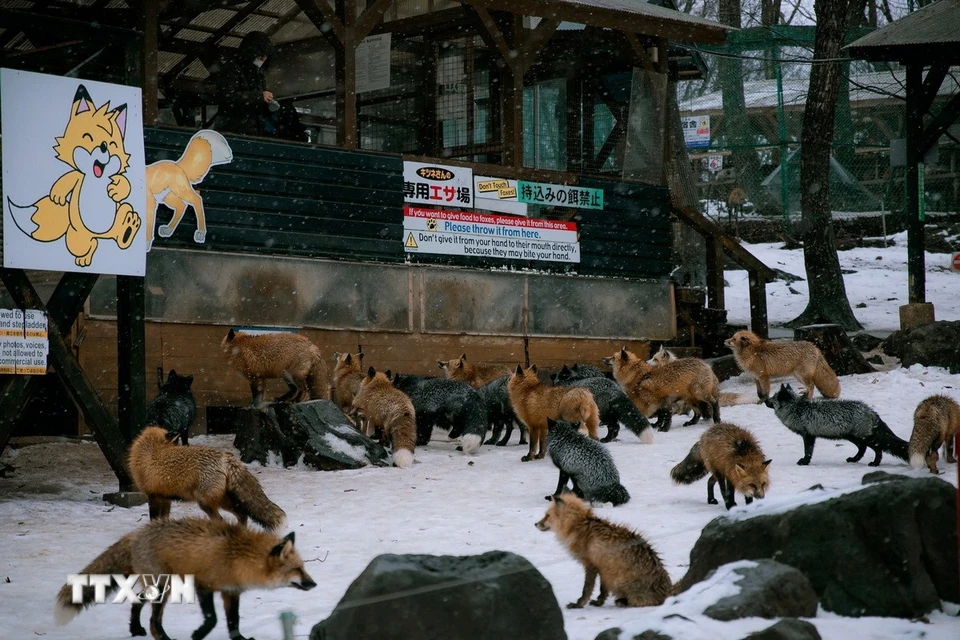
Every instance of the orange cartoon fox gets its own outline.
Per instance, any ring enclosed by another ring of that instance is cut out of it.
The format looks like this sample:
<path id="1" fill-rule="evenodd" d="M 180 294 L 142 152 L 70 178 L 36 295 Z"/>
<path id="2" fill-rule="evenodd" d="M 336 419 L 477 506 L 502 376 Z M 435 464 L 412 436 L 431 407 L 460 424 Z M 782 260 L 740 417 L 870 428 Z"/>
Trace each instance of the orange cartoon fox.
<path id="1" fill-rule="evenodd" d="M 84 86 L 80 85 L 75 94 L 64 134 L 56 138 L 55 155 L 71 169 L 55 181 L 49 193 L 29 206 L 19 206 L 7 197 L 8 208 L 17 228 L 38 242 L 55 242 L 63 238 L 78 267 L 90 267 L 100 239 L 114 240 L 121 250 L 130 248 L 141 225 L 140 217 L 126 200 L 131 194 L 131 185 L 125 173 L 129 167 L 130 154 L 126 153 L 124 139 L 127 117 L 127 109 L 125 103 L 111 110 L 108 102 L 97 107 Z"/>
<path id="2" fill-rule="evenodd" d="M 169 223 L 158 228 L 157 235 L 166 239 L 172 235 L 183 218 L 188 205 L 194 209 L 197 219 L 197 228 L 194 234 L 194 241 L 201 244 L 205 242 L 206 230 L 205 214 L 201 196 L 193 187 L 202 181 L 213 166 L 232 162 L 233 156 L 230 146 L 222 135 L 213 130 L 200 130 L 192 136 L 179 160 L 160 160 L 146 167 L 146 182 L 147 200 L 146 217 L 147 223 L 146 234 L 147 250 L 149 251 L 154 240 L 154 230 L 158 205 L 161 201 L 173 210 L 174 214 Z"/>

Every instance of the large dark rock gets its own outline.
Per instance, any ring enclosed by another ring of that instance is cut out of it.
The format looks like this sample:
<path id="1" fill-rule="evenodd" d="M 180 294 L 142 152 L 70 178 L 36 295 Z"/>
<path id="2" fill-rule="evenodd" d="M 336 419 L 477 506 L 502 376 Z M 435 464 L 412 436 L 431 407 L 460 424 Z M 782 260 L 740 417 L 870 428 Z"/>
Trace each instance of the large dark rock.
<path id="1" fill-rule="evenodd" d="M 861 331 L 850 337 L 851 341 L 856 348 L 862 352 L 870 352 L 877 348 L 883 343 L 883 339 L 874 336 L 864 331 Z"/>
<path id="2" fill-rule="evenodd" d="M 720 382 L 738 376 L 742 373 L 732 354 L 706 359 L 706 361 L 710 366 Z"/>
<path id="3" fill-rule="evenodd" d="M 954 374 L 960 373 L 960 321 L 937 321 L 909 329 L 894 332 L 883 342 L 882 349 L 886 355 L 897 357 L 903 367 L 909 367 L 915 364 L 944 367 Z"/>
<path id="4" fill-rule="evenodd" d="M 278 403 L 259 409 L 251 407 L 240 412 L 234 444 L 240 451 L 242 460 L 247 463 L 255 461 L 265 464 L 271 452 L 279 456 L 285 466 L 295 465 L 302 459 L 307 464 L 319 470 L 355 469 L 370 465 L 385 466 L 389 464 L 389 455 L 382 446 L 357 431 L 342 412 L 331 402 L 324 399 L 301 403 Z"/>
<path id="5" fill-rule="evenodd" d="M 741 577 L 734 582 L 740 590 L 738 594 L 722 598 L 704 610 L 704 615 L 718 620 L 727 621 L 747 617 L 777 618 L 784 617 L 816 617 L 818 602 L 817 594 L 808 578 L 797 569 L 769 559 L 759 559 L 751 566 L 725 567 Z M 724 566 L 707 575 L 707 582 L 718 571 L 724 571 Z"/>
<path id="6" fill-rule="evenodd" d="M 770 558 L 797 568 L 810 579 L 824 609 L 846 616 L 891 616 L 914 618 L 940 608 L 940 601 L 960 602 L 957 562 L 956 490 L 951 484 L 933 477 L 917 478 L 869 475 L 867 481 L 888 480 L 814 504 L 806 504 L 782 513 L 739 518 L 735 514 L 714 519 L 706 526 L 691 553 L 690 568 L 679 584 L 681 592 L 704 579 L 711 570 L 735 560 Z"/>
<path id="7" fill-rule="evenodd" d="M 330 616 L 313 627 L 309 640 L 353 640 L 357 639 L 396 640 L 485 640 L 495 638 L 520 638 L 532 640 L 564 640 L 563 616 L 551 586 L 539 571 L 523 557 L 503 551 L 493 551 L 476 556 L 378 555 L 351 585 Z"/>
<path id="8" fill-rule="evenodd" d="M 667 635 L 655 630 L 647 630 L 633 636 L 632 640 L 673 640 L 672 636 Z M 622 630 L 618 627 L 602 631 L 594 640 L 620 640 Z"/>
<path id="9" fill-rule="evenodd" d="M 786 618 L 767 628 L 749 635 L 743 640 L 821 640 L 821 637 L 816 627 L 811 623 L 806 621 L 793 618 Z"/>

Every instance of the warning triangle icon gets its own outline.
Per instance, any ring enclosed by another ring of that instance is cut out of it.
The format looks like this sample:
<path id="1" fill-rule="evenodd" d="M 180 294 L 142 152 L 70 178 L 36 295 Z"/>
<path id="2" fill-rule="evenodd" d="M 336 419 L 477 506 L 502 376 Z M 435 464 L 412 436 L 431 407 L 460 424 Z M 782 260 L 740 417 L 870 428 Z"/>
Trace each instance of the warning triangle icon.
<path id="1" fill-rule="evenodd" d="M 419 247 L 412 233 L 409 233 L 407 238 L 405 242 L 405 247 L 415 249 Z"/>

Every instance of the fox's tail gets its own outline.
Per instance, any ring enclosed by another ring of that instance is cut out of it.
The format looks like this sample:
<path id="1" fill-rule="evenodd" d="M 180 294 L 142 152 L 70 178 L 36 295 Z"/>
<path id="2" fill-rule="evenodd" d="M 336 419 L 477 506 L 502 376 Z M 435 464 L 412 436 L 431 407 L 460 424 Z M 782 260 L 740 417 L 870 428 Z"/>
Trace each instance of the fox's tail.
<path id="1" fill-rule="evenodd" d="M 231 162 L 233 158 L 231 149 L 225 138 L 217 132 L 210 130 L 201 130 L 194 134 L 188 142 L 180 159 L 175 162 L 184 173 L 191 184 L 197 184 L 203 180 L 212 166 Z"/>
<path id="2" fill-rule="evenodd" d="M 470 454 L 475 453 L 481 446 L 486 435 L 488 423 L 488 414 L 486 410 L 486 405 L 480 399 L 469 404 L 470 411 L 461 435 L 461 443 L 464 454 Z"/>
<path id="3" fill-rule="evenodd" d="M 813 381 L 815 386 L 825 398 L 837 398 L 840 394 L 840 383 L 836 374 L 821 354 L 819 359 Z"/>
<path id="4" fill-rule="evenodd" d="M 25 234 L 32 237 L 35 232 L 39 229 L 39 225 L 33 221 L 33 217 L 38 209 L 35 205 L 25 206 L 21 206 L 16 204 L 7 196 L 7 207 L 11 217 L 18 228 Z"/>
<path id="5" fill-rule="evenodd" d="M 227 462 L 228 471 L 227 486 L 227 492 L 233 500 L 237 509 L 265 528 L 272 531 L 276 530 L 282 526 L 286 517 L 285 512 L 265 495 L 258 480 L 244 465 L 240 460 L 230 457 Z"/>
<path id="6" fill-rule="evenodd" d="M 674 482 L 681 484 L 691 484 L 696 481 L 701 479 L 707 475 L 707 471 L 700 451 L 700 447 L 699 443 L 695 443 L 686 457 L 671 470 L 670 474 Z"/>
<path id="7" fill-rule="evenodd" d="M 637 436 L 643 444 L 652 444 L 654 440 L 653 435 L 653 430 L 647 418 L 641 414 L 634 403 L 625 395 L 620 395 L 613 403 L 618 415 L 619 420 L 621 424 Z"/>
<path id="8" fill-rule="evenodd" d="M 933 421 L 925 418 L 921 418 L 916 420 L 908 445 L 908 450 L 909 462 L 911 466 L 918 469 L 923 468 L 926 464 L 926 459 L 935 442 L 940 429 L 938 425 Z"/>
<path id="9" fill-rule="evenodd" d="M 904 461 L 908 461 L 908 442 L 900 438 L 880 419 L 874 429 L 873 436 L 880 449 Z"/>
<path id="10" fill-rule="evenodd" d="M 332 397 L 332 391 L 326 362 L 322 356 L 318 354 L 315 359 L 307 378 L 311 400 L 322 399 L 330 400 Z"/>
<path id="11" fill-rule="evenodd" d="M 133 566 L 131 533 L 112 545 L 82 570 L 81 574 L 87 575 L 94 574 L 118 574 L 127 575 L 135 573 Z M 55 619 L 58 625 L 64 625 L 68 623 L 85 608 L 93 604 L 95 596 L 95 588 L 91 586 L 75 587 L 81 591 L 82 602 L 75 603 L 73 596 L 75 588 L 68 583 L 62 587 L 58 594 L 54 612 Z M 108 596 L 117 589 L 116 583 L 112 581 L 105 591 Z"/>
<path id="12" fill-rule="evenodd" d="M 400 468 L 408 468 L 413 465 L 416 439 L 416 425 L 414 416 L 405 411 L 391 428 L 391 438 L 393 453 L 393 457 L 395 465 Z"/>
<path id="13" fill-rule="evenodd" d="M 723 392 L 719 394 L 719 405 L 722 407 L 728 407 L 738 405 L 753 404 L 757 404 L 758 401 L 755 394 L 738 393 L 730 392 Z"/>
<path id="14" fill-rule="evenodd" d="M 616 482 L 616 484 L 605 486 L 595 492 L 590 498 L 595 501 L 604 503 L 609 502 L 616 506 L 624 504 L 630 500 L 630 495 L 624 486 Z"/>

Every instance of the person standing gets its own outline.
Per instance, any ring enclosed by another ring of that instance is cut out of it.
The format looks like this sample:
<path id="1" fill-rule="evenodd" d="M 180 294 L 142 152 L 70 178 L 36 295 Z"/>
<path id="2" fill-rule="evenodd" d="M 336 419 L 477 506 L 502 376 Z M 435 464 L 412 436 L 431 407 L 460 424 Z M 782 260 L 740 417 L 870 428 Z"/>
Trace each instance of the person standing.
<path id="1" fill-rule="evenodd" d="M 235 55 L 222 68 L 217 78 L 217 98 L 218 110 L 214 123 L 214 128 L 221 131 L 245 135 L 263 135 L 263 122 L 271 105 L 276 104 L 273 93 L 266 89 L 266 81 L 263 71 L 264 65 L 275 49 L 266 32 L 254 31 L 244 36 Z"/>

